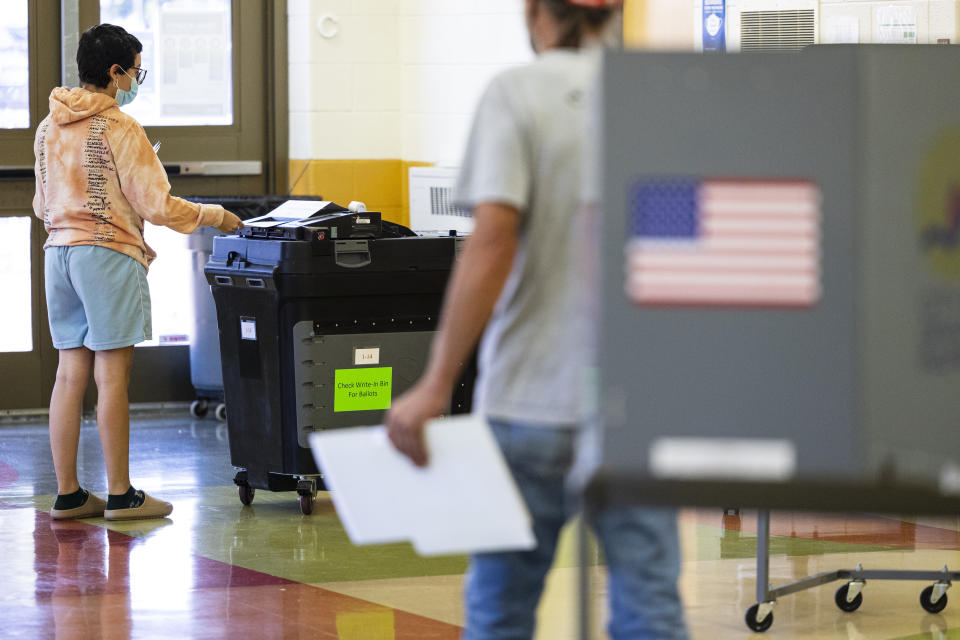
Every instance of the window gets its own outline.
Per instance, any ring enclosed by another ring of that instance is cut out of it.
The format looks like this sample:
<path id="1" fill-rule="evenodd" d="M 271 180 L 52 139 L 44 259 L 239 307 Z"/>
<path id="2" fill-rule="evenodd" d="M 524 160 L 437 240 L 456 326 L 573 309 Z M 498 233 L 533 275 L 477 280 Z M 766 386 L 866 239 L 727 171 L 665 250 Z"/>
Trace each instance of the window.
<path id="1" fill-rule="evenodd" d="M 141 65 L 148 72 L 135 100 L 123 109 L 145 126 L 203 126 L 230 125 L 234 123 L 233 103 L 232 0 L 100 0 L 100 22 L 120 25 L 142 42 Z M 195 284 L 194 279 L 203 278 L 202 265 L 196 265 L 186 236 L 165 228 L 145 224 L 145 241 L 159 254 L 148 273 L 152 303 L 153 340 L 140 344 L 144 346 L 185 344 L 193 330 L 193 300 L 190 293 L 192 285 L 206 288 L 205 282 Z M 151 133 L 151 137 L 162 143 L 164 136 Z M 159 153 L 164 157 L 162 146 Z"/>
<path id="2" fill-rule="evenodd" d="M 149 71 L 139 90 L 136 100 L 123 109 L 145 126 L 184 126 L 229 125 L 233 123 L 232 36 L 230 0 L 101 0 L 101 22 L 120 25 L 138 38 L 143 45 L 141 66 Z"/>
<path id="3" fill-rule="evenodd" d="M 22 129 L 30 127 L 29 100 L 28 25 L 28 0 L 18 0 L 13 2 L 4 2 L 3 10 L 0 14 L 0 58 L 3 62 L 0 66 L 0 129 Z"/>
<path id="4" fill-rule="evenodd" d="M 0 217 L 0 289 L 3 293 L 3 311 L 0 315 L 0 352 L 29 352 L 33 350 L 31 256 L 31 218 L 24 216 L 16 217 Z"/>
<path id="5" fill-rule="evenodd" d="M 138 344 L 144 346 L 187 344 L 193 332 L 193 322 L 194 306 L 192 292 L 195 286 L 207 287 L 205 281 L 199 285 L 194 279 L 203 279 L 203 264 L 198 265 L 199 273 L 194 272 L 193 256 L 188 247 L 188 236 L 167 228 L 144 224 L 144 240 L 157 254 L 157 259 L 151 264 L 148 275 L 151 298 L 153 340 Z"/>

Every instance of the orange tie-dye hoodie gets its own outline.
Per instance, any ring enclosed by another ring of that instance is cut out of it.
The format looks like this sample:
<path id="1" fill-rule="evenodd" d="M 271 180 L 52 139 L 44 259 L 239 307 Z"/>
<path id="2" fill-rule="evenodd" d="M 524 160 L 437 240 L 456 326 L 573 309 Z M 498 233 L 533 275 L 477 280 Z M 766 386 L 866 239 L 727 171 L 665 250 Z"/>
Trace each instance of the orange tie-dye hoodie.
<path id="1" fill-rule="evenodd" d="M 50 113 L 39 125 L 35 139 L 36 194 L 33 201 L 34 212 L 42 220 L 49 235 L 44 246 L 99 245 L 124 253 L 148 267 L 157 254 L 143 241 L 143 220 L 189 234 L 199 226 L 219 226 L 222 222 L 225 210 L 218 205 L 196 204 L 170 195 L 170 185 L 165 171 L 142 127 L 135 119 L 121 111 L 116 100 L 108 95 L 75 88 L 60 87 L 53 90 L 49 99 Z"/>

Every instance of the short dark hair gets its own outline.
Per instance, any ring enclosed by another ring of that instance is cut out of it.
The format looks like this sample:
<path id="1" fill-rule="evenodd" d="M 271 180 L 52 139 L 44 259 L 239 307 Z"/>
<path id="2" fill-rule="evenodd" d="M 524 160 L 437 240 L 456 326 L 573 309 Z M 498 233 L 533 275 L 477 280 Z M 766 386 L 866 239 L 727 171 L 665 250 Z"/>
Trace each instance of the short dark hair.
<path id="1" fill-rule="evenodd" d="M 573 5 L 564 0 L 539 0 L 563 26 L 563 31 L 558 46 L 566 48 L 579 48 L 582 44 L 586 32 L 601 29 L 607 24 L 614 15 L 614 11 L 609 8 L 591 8 Z"/>
<path id="2" fill-rule="evenodd" d="M 109 24 L 101 24 L 88 28 L 80 37 L 77 52 L 77 62 L 80 82 L 91 84 L 101 88 L 106 88 L 110 82 L 108 71 L 113 64 L 118 64 L 125 72 L 134 66 L 136 55 L 142 51 L 142 44 L 138 39 L 121 27 Z"/>

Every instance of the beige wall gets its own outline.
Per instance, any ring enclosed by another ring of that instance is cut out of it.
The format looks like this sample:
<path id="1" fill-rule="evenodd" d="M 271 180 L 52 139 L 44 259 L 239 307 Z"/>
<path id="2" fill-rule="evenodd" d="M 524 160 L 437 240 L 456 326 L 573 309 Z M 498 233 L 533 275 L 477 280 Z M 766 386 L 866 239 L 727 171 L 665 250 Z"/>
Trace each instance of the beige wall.
<path id="1" fill-rule="evenodd" d="M 295 194 L 321 195 L 340 203 L 363 199 L 371 210 L 380 210 L 388 218 L 405 224 L 408 219 L 407 171 L 410 165 L 431 164 L 458 165 L 476 102 L 491 76 L 508 66 L 527 62 L 532 58 L 522 14 L 523 0 L 288 0 L 290 85 L 290 175 Z"/>
<path id="2" fill-rule="evenodd" d="M 633 37 L 634 47 L 656 50 L 690 51 L 694 49 L 694 11 L 692 0 L 627 0 L 625 15 L 625 21 L 628 17 L 642 24 L 640 32 Z M 637 4 L 637 9 L 630 8 L 629 4 Z"/>
<path id="3" fill-rule="evenodd" d="M 291 139 L 291 157 L 301 159 L 399 159 L 446 164 L 457 164 L 477 98 L 490 77 L 505 67 L 528 61 L 531 57 L 522 15 L 522 0 L 294 0 L 289 3 Z"/>
<path id="4" fill-rule="evenodd" d="M 293 0 L 288 2 L 290 105 L 290 156 L 299 159 L 328 158 L 344 159 L 367 158 L 399 158 L 401 134 L 400 38 L 397 23 L 398 0 Z M 331 31 L 326 38 L 321 34 L 320 21 L 326 16 L 324 26 Z"/>
<path id="5" fill-rule="evenodd" d="M 290 95 L 290 178 L 297 194 L 315 194 L 343 203 L 358 199 L 396 221 L 407 221 L 407 169 L 414 164 L 458 165 L 475 104 L 488 79 L 503 69 L 532 59 L 522 12 L 523 0 L 288 0 Z M 657 50 L 693 51 L 697 0 L 625 0 L 624 39 L 628 46 Z M 840 13 L 860 16 L 862 40 L 868 42 L 877 8 L 890 0 L 821 0 L 821 21 Z M 934 39 L 943 31 L 957 31 L 957 0 L 920 0 L 922 18 L 930 20 L 920 37 Z"/>
<path id="6" fill-rule="evenodd" d="M 402 155 L 403 159 L 454 165 L 459 164 L 474 109 L 482 91 L 492 76 L 507 67 L 528 62 L 532 56 L 522 11 L 523 0 L 410 0 L 402 4 L 400 17 L 403 91 Z"/>

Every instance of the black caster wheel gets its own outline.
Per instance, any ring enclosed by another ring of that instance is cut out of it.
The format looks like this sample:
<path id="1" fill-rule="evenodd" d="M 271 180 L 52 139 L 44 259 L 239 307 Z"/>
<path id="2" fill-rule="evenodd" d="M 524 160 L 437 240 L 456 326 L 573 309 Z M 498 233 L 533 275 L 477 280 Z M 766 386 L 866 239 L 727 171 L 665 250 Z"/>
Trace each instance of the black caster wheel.
<path id="1" fill-rule="evenodd" d="M 315 501 L 315 497 L 317 493 L 317 485 L 315 479 L 309 478 L 300 480 L 297 484 L 297 491 L 299 498 L 299 502 L 300 510 L 303 515 L 309 515 L 313 512 Z"/>
<path id="2" fill-rule="evenodd" d="M 309 494 L 299 494 L 299 502 L 300 510 L 303 515 L 310 515 L 313 510 L 315 500 L 313 495 L 308 493 Z"/>
<path id="3" fill-rule="evenodd" d="M 863 601 L 863 597 L 862 592 L 857 594 L 857 595 L 852 601 L 848 601 L 847 598 L 851 582 L 838 588 L 835 593 L 835 604 L 843 611 L 848 612 L 852 612 L 858 609 L 861 605 Z"/>
<path id="4" fill-rule="evenodd" d="M 755 632 L 764 632 L 772 626 L 773 622 L 773 613 L 769 612 L 763 620 L 759 622 L 757 620 L 759 605 L 756 604 L 747 609 L 745 616 L 745 622 L 749 629 Z"/>
<path id="5" fill-rule="evenodd" d="M 243 504 L 248 506 L 253 502 L 255 494 L 255 488 L 249 485 L 238 485 L 238 489 L 240 500 Z"/>
<path id="6" fill-rule="evenodd" d="M 928 613 L 939 613 L 947 606 L 947 595 L 943 594 L 936 603 L 931 602 L 934 586 L 932 585 L 924 588 L 920 595 L 920 604 Z"/>
<path id="7" fill-rule="evenodd" d="M 227 418 L 226 405 L 223 403 L 221 403 L 216 406 L 215 411 L 215 418 L 221 422 L 226 422 Z"/>
<path id="8" fill-rule="evenodd" d="M 207 415 L 208 409 L 208 401 L 199 399 L 192 402 L 190 406 L 190 414 L 194 417 L 198 418 L 202 418 Z"/>

